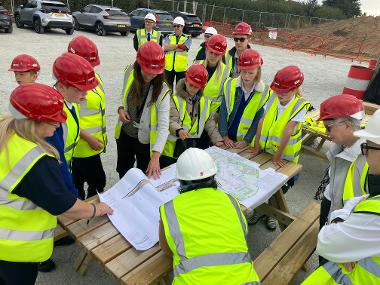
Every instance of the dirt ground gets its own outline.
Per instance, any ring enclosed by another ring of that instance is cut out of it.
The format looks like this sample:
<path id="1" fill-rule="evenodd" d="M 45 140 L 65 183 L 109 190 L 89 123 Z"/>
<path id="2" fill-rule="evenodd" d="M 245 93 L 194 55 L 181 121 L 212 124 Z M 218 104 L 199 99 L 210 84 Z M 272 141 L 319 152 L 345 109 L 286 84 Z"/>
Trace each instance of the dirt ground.
<path id="1" fill-rule="evenodd" d="M 99 37 L 92 33 L 86 32 L 75 32 L 73 36 L 68 36 L 62 31 L 56 30 L 40 35 L 29 29 L 15 29 L 13 34 L 0 34 L 0 113 L 7 112 L 9 95 L 16 84 L 13 74 L 7 71 L 13 57 L 21 53 L 27 53 L 33 55 L 39 60 L 42 69 L 38 81 L 44 83 L 53 84 L 54 80 L 52 76 L 51 69 L 54 59 L 66 50 L 69 41 L 76 35 L 84 35 L 92 39 L 98 46 L 100 53 L 101 65 L 96 69 L 104 81 L 107 98 L 107 133 L 109 137 L 109 142 L 106 153 L 102 157 L 107 177 L 107 189 L 117 181 L 118 176 L 115 170 L 116 154 L 116 146 L 113 136 L 113 131 L 116 121 L 116 111 L 121 102 L 121 95 L 123 71 L 126 65 L 133 63 L 136 55 L 132 45 L 132 35 L 125 37 L 116 34 L 103 37 Z M 325 99 L 340 92 L 343 87 L 351 62 L 346 60 L 337 59 L 329 57 L 315 56 L 303 53 L 262 46 L 254 46 L 264 57 L 263 80 L 269 84 L 278 69 L 291 64 L 298 65 L 305 72 L 304 95 L 316 108 Z M 55 248 L 54 258 L 57 264 L 57 269 L 51 273 L 39 274 L 37 284 L 116 284 L 109 274 L 96 262 L 92 262 L 85 276 L 81 276 L 73 270 L 73 264 L 80 248 L 76 245 Z M 297 184 L 286 196 L 291 212 L 296 214 L 302 211 L 311 200 L 319 184 L 320 178 L 327 164 L 324 160 L 308 154 L 302 154 L 300 162 L 304 167 Z M 251 255 L 255 258 L 265 247 L 269 245 L 279 232 L 268 232 L 262 223 L 250 228 L 249 238 Z M 298 284 L 317 265 L 315 255 L 309 260 L 308 272 L 301 272 L 294 284 Z M 202 36 L 194 39 L 189 55 L 192 60 L 199 45 L 202 41 Z M 229 47 L 233 47 L 233 40 L 228 40 Z"/>

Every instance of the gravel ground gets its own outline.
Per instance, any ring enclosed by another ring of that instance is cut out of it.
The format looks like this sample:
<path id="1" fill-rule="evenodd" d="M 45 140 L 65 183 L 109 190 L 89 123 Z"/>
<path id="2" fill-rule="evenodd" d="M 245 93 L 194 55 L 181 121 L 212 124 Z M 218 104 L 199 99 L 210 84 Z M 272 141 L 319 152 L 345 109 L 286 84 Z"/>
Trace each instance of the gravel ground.
<path id="1" fill-rule="evenodd" d="M 102 156 L 107 178 L 107 189 L 117 181 L 118 176 L 115 170 L 116 154 L 116 146 L 113 137 L 113 131 L 116 120 L 116 109 L 120 105 L 123 74 L 123 69 L 134 61 L 135 57 L 131 35 L 123 37 L 117 34 L 112 34 L 105 37 L 100 37 L 90 32 L 76 32 L 71 36 L 66 35 L 63 31 L 53 30 L 41 35 L 36 33 L 30 29 L 15 29 L 13 34 L 0 34 L 0 80 L 1 84 L 0 93 L 0 113 L 7 112 L 9 93 L 17 86 L 12 73 L 7 71 L 13 58 L 20 53 L 25 53 L 35 56 L 38 60 L 41 66 L 38 82 L 49 84 L 55 83 L 51 73 L 52 65 L 56 57 L 67 50 L 68 43 L 75 35 L 84 35 L 90 38 L 97 44 L 100 53 L 101 65 L 96 68 L 104 81 L 107 98 L 107 118 L 109 142 L 106 154 Z M 305 72 L 304 97 L 317 107 L 322 101 L 330 96 L 337 94 L 342 90 L 351 61 L 310 55 L 309 54 L 262 46 L 254 46 L 264 57 L 263 78 L 265 82 L 270 83 L 276 71 L 284 66 L 292 64 L 299 66 Z M 92 262 L 85 276 L 81 276 L 73 270 L 72 264 L 79 252 L 79 246 L 75 245 L 55 248 L 54 257 L 57 264 L 57 269 L 50 273 L 39 274 L 37 284 L 116 284 L 115 280 L 96 262 Z M 308 154 L 302 154 L 300 161 L 304 168 L 297 184 L 286 196 L 291 213 L 296 214 L 302 211 L 312 199 L 313 195 L 317 188 L 323 171 L 327 165 L 326 161 Z M 254 258 L 278 235 L 278 231 L 268 233 L 262 221 L 255 226 L 250 228 L 251 252 Z M 314 254 L 308 263 L 308 272 L 301 272 L 293 284 L 298 284 L 317 266 L 317 259 Z M 203 37 L 194 38 L 189 54 L 190 59 L 194 58 L 195 53 Z M 231 38 L 228 42 L 229 47 L 234 46 Z"/>

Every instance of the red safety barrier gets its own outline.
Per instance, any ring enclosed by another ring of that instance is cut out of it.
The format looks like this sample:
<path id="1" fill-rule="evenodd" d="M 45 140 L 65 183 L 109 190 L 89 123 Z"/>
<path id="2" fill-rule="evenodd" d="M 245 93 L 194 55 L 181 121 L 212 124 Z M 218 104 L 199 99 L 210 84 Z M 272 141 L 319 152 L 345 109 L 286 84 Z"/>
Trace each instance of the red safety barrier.
<path id="1" fill-rule="evenodd" d="M 365 92 L 368 86 L 370 80 L 373 74 L 374 70 L 363 66 L 352 65 L 349 71 L 348 75 L 343 92 L 345 94 L 349 94 L 354 96 L 358 98 L 359 99 L 363 99 L 364 95 Z"/>
<path id="2" fill-rule="evenodd" d="M 377 64 L 377 60 L 375 59 L 371 59 L 369 62 L 369 68 L 371 69 L 375 69 Z"/>

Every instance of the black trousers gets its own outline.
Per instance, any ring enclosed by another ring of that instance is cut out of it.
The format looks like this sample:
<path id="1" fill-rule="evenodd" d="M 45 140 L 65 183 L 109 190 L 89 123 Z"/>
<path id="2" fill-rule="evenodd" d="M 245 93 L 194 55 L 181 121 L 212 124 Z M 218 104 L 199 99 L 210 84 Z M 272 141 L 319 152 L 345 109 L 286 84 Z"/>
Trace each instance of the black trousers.
<path id="1" fill-rule="evenodd" d="M 116 171 L 118 172 L 120 180 L 128 170 L 134 167 L 134 164 L 137 160 L 137 168 L 138 168 L 145 172 L 147 168 L 150 161 L 150 145 L 140 143 L 137 138 L 130 137 L 121 129 L 120 138 L 116 140 L 117 146 L 117 166 Z"/>
<path id="2" fill-rule="evenodd" d="M 18 262 L 14 262 L 0 261 L 0 285 L 31 285 L 35 284 L 38 272 L 38 263 Z"/>
<path id="3" fill-rule="evenodd" d="M 73 158 L 72 165 L 72 175 L 74 183 L 78 191 L 79 198 L 83 200 L 93 196 L 97 194 L 97 192 L 103 192 L 106 184 L 106 177 L 100 156 L 100 154 L 84 158 Z M 85 196 L 84 183 L 87 182 L 88 186 L 87 192 L 89 193 L 86 198 Z"/>
<path id="4" fill-rule="evenodd" d="M 176 79 L 176 84 L 177 84 L 179 80 L 185 77 L 185 72 L 175 72 L 174 70 L 170 71 L 165 70 L 165 79 L 171 89 L 174 90 L 173 88 L 174 86 L 174 79 Z"/>
<path id="5" fill-rule="evenodd" d="M 331 205 L 331 201 L 330 201 L 324 197 L 323 198 L 321 202 L 320 213 L 320 231 L 325 224 L 326 224 L 330 210 Z M 327 262 L 329 261 L 320 256 L 319 257 L 319 266 L 321 266 Z"/>

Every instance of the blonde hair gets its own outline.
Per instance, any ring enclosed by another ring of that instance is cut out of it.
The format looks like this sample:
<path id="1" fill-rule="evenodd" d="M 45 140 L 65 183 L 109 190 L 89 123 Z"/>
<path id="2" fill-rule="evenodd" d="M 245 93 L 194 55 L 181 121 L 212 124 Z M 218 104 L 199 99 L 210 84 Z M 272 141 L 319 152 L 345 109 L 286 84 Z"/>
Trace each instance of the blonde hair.
<path id="1" fill-rule="evenodd" d="M 0 117 L 0 151 L 5 150 L 8 158 L 9 154 L 7 143 L 11 135 L 15 133 L 19 136 L 38 145 L 42 150 L 49 154 L 53 156 L 59 161 L 59 154 L 57 150 L 51 145 L 45 141 L 42 137 L 38 136 L 36 132 L 36 127 L 41 123 L 32 120 L 26 119 L 17 119 L 9 114 L 4 116 Z"/>
<path id="2" fill-rule="evenodd" d="M 222 76 L 222 69 L 221 65 L 223 56 L 220 56 L 220 58 L 216 66 L 215 74 L 216 78 L 216 80 L 219 80 L 220 76 Z M 203 63 L 204 67 L 207 68 L 208 66 L 209 60 L 208 62 L 207 53 L 206 51 L 206 58 Z"/>

